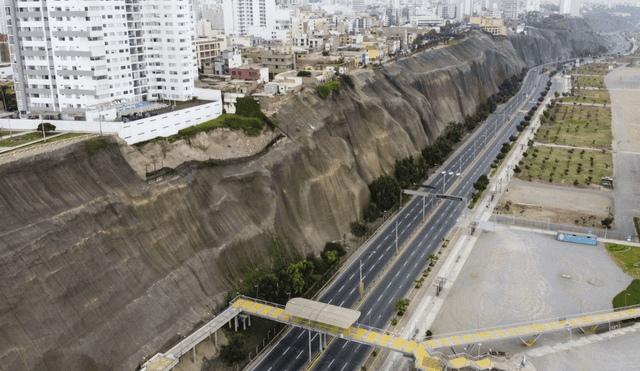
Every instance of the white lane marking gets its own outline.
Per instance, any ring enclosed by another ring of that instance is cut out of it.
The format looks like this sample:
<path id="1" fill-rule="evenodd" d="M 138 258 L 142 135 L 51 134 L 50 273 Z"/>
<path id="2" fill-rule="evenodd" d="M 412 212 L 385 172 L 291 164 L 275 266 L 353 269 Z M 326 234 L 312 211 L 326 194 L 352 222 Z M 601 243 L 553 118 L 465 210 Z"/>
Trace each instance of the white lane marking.
<path id="1" fill-rule="evenodd" d="M 403 267 L 407 264 L 408 260 L 404 262 L 406 263 L 403 264 Z"/>
<path id="2" fill-rule="evenodd" d="M 344 284 L 339 290 L 338 292 L 339 292 L 344 288 Z"/>
<path id="3" fill-rule="evenodd" d="M 396 277 L 399 275 L 400 271 L 399 270 L 395 276 Z"/>
<path id="4" fill-rule="evenodd" d="M 301 332 L 301 334 L 296 338 L 300 338 L 304 333 L 305 332 Z"/>
<path id="5" fill-rule="evenodd" d="M 303 351 L 299 352 L 301 353 L 295 358 L 297 359 L 305 352 Z"/>
<path id="6" fill-rule="evenodd" d="M 354 287 L 349 294 L 350 295 L 354 292 L 355 288 L 356 287 Z"/>
<path id="7" fill-rule="evenodd" d="M 390 282 L 388 286 L 386 287 L 389 288 L 392 283 Z"/>
<path id="8" fill-rule="evenodd" d="M 382 297 L 381 295 L 376 301 L 379 301 Z"/>
<path id="9" fill-rule="evenodd" d="M 355 273 L 353 274 L 352 275 L 349 279 L 350 281 L 355 275 Z"/>
<path id="10" fill-rule="evenodd" d="M 329 366 L 330 367 L 335 360 L 334 358 L 330 363 Z"/>
<path id="11" fill-rule="evenodd" d="M 288 347 L 283 353 L 283 355 L 287 353 L 290 349 L 290 347 Z"/>
<path id="12" fill-rule="evenodd" d="M 342 306 L 343 305 L 345 301 L 344 301 L 339 305 Z"/>
<path id="13" fill-rule="evenodd" d="M 341 371 L 343 371 L 347 365 L 346 363 L 342 368 Z"/>
<path id="14" fill-rule="evenodd" d="M 385 242 L 389 237 L 389 235 L 387 235 L 384 240 Z M 393 232 L 393 231 L 392 230 L 392 232 Z"/>
<path id="15" fill-rule="evenodd" d="M 378 261 L 382 259 L 381 258 L 384 256 L 380 255 L 380 258 L 379 256 Z"/>

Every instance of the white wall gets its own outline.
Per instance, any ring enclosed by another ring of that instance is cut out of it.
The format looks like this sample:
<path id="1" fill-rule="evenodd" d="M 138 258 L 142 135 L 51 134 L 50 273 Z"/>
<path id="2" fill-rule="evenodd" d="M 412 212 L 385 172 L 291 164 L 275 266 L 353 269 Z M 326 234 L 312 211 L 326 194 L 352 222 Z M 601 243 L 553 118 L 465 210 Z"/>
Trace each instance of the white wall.
<path id="1" fill-rule="evenodd" d="M 51 120 L 47 121 L 56 126 L 56 130 L 78 132 L 100 133 L 101 128 L 103 133 L 111 133 L 116 134 L 126 141 L 129 145 L 162 136 L 164 137 L 177 134 L 179 130 L 202 123 L 216 118 L 222 114 L 222 101 L 218 101 L 181 110 L 172 111 L 165 114 L 150 117 L 125 123 L 109 121 L 98 122 Z M 0 128 L 18 130 L 35 130 L 42 121 L 38 120 L 4 119 L 0 119 Z"/>
<path id="2" fill-rule="evenodd" d="M 159 136 L 164 137 L 177 134 L 179 130 L 192 126 L 197 125 L 216 118 L 222 114 L 222 101 L 217 101 L 205 105 L 201 105 L 182 110 L 177 110 L 164 114 L 134 121 L 127 122 L 122 124 L 122 130 L 117 134 L 129 144 L 136 143 L 152 139 Z"/>

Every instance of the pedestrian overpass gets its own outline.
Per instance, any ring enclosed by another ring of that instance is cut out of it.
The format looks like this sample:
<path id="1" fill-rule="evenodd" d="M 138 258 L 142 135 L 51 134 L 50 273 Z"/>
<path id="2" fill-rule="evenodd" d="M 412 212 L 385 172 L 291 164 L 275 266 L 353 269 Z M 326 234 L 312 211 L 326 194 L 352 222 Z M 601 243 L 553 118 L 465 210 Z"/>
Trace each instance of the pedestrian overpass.
<path id="1" fill-rule="evenodd" d="M 601 325 L 613 323 L 628 319 L 640 317 L 640 304 L 615 310 L 602 311 L 565 317 L 555 320 L 533 321 L 526 324 L 518 324 L 443 335 L 424 339 L 409 340 L 392 331 L 379 329 L 357 323 L 361 312 L 301 298 L 293 298 L 284 306 L 238 295 L 222 313 L 164 353 L 158 353 L 142 366 L 141 371 L 169 371 L 178 363 L 180 357 L 190 351 L 195 352 L 195 346 L 225 325 L 238 327 L 238 316 L 256 316 L 309 330 L 309 343 L 311 356 L 311 331 L 317 332 L 320 337 L 320 350 L 327 346 L 327 340 L 329 336 L 398 352 L 413 358 L 417 369 L 429 371 L 439 371 L 445 368 L 452 369 L 470 368 L 482 370 L 494 368 L 498 358 L 487 354 L 474 357 L 466 353 L 448 356 L 437 350 L 443 348 L 468 345 L 484 342 L 519 338 L 526 346 L 532 345 L 538 337 L 544 334 L 580 328 L 583 332 L 594 331 Z"/>

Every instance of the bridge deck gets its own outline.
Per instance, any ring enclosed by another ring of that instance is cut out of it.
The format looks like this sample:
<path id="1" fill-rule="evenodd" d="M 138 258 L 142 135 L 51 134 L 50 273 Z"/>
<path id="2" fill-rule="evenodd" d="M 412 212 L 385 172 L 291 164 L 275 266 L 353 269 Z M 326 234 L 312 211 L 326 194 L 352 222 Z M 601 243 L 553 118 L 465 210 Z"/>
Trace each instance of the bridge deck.
<path id="1" fill-rule="evenodd" d="M 467 354 L 460 354 L 453 356 L 446 356 L 436 350 L 440 348 L 474 343 L 532 336 L 575 328 L 590 327 L 623 320 L 640 317 L 640 305 L 623 308 L 616 311 L 602 311 L 568 317 L 553 321 L 544 321 L 528 324 L 504 326 L 472 332 L 462 332 L 440 336 L 426 341 L 414 341 L 405 339 L 393 332 L 374 328 L 356 323 L 348 328 L 344 328 L 287 314 L 284 306 L 259 300 L 239 296 L 232 301 L 227 309 L 207 324 L 177 344 L 165 353 L 158 353 L 142 366 L 142 371 L 169 371 L 177 364 L 179 357 L 238 315 L 244 313 L 307 329 L 367 345 L 380 347 L 414 356 L 418 368 L 428 371 L 441 371 L 444 366 L 455 369 L 466 367 L 483 370 L 494 368 L 494 357 L 488 356 L 473 357 Z"/>
<path id="2" fill-rule="evenodd" d="M 519 338 L 560 331 L 575 328 L 579 328 L 595 326 L 600 324 L 614 322 L 632 318 L 640 317 L 640 306 L 635 306 L 616 311 L 603 311 L 591 313 L 587 315 L 581 315 L 564 318 L 562 320 L 537 322 L 528 325 L 524 324 L 520 326 L 516 325 L 512 325 L 482 330 L 476 333 L 464 332 L 454 334 L 450 334 L 428 340 L 426 343 L 430 349 L 435 349 L 460 345 L 465 345 L 480 342 L 509 339 L 519 337 Z"/>

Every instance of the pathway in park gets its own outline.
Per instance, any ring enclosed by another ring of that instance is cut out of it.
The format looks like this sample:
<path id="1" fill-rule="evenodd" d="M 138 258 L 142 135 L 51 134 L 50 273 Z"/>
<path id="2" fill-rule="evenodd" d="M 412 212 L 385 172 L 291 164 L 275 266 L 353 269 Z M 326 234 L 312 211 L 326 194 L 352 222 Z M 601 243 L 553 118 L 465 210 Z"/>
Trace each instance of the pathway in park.
<path id="1" fill-rule="evenodd" d="M 640 169 L 640 119 L 640 112 L 637 108 L 640 104 L 640 94 L 636 94 L 625 89 L 626 86 L 640 84 L 640 69 L 621 67 L 606 76 L 605 83 L 610 90 L 611 96 L 612 123 L 614 175 L 614 189 L 612 193 L 614 199 L 615 221 L 618 231 L 634 236 L 635 230 L 633 223 L 633 216 L 640 216 Z"/>

